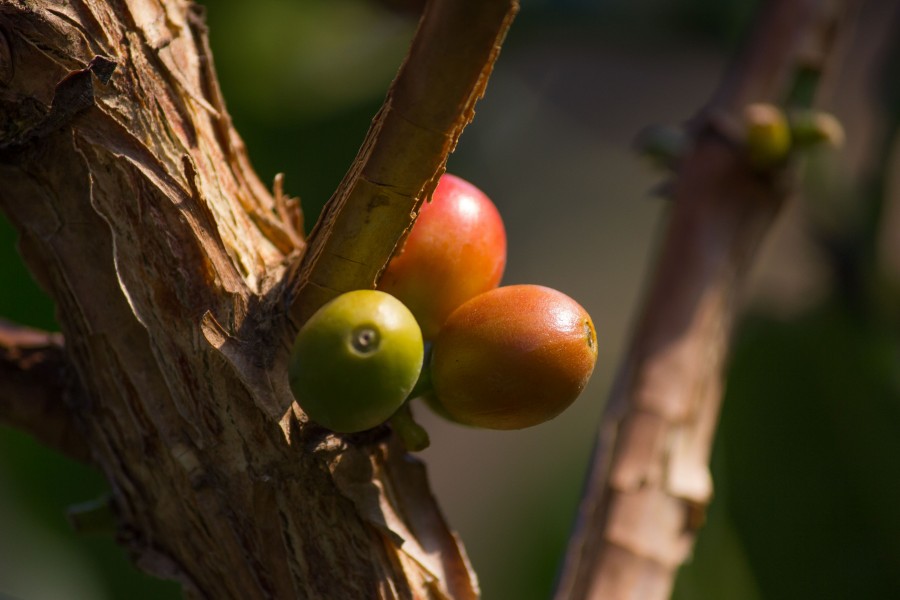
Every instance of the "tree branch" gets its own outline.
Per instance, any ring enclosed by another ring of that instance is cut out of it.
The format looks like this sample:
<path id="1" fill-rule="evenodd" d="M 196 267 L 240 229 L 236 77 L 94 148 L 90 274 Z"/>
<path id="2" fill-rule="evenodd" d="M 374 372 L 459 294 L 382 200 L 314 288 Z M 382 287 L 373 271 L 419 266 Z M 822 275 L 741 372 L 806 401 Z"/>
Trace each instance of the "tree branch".
<path id="1" fill-rule="evenodd" d="M 431 194 L 464 127 L 473 119 L 475 102 L 483 95 L 501 44 L 518 8 L 518 0 L 433 0 L 428 3 L 408 55 L 366 137 L 352 167 L 325 208 L 311 235 L 310 246 L 295 278 L 296 294 L 291 311 L 298 327 L 322 304 L 348 290 L 374 287 L 379 274 L 392 255 L 400 239 L 412 225 L 422 201 Z"/>
<path id="2" fill-rule="evenodd" d="M 72 412 L 94 461 L 110 482 L 120 541 L 145 571 L 180 582 L 189 598 L 475 598 L 478 588 L 459 541 L 443 520 L 420 465 L 405 454 L 385 427 L 357 436 L 335 436 L 304 420 L 289 391 L 283 349 L 292 336 L 285 315 L 285 293 L 299 289 L 295 314 L 309 314 L 331 293 L 372 284 L 446 159 L 483 88 L 516 3 L 437 0 L 427 11 L 409 57 L 355 163 L 318 227 L 301 271 L 295 270 L 304 242 L 296 236 L 298 219 L 278 189 L 274 200 L 251 170 L 242 142 L 232 126 L 217 84 L 201 9 L 186 0 L 31 0 L 25 3 L 0 0 L 0 56 L 11 58 L 0 71 L 0 206 L 20 233 L 20 249 L 34 276 L 55 300 L 69 360 L 89 399 Z"/>
<path id="3" fill-rule="evenodd" d="M 848 3 L 807 0 L 773 0 L 766 4 L 748 46 L 704 112 L 692 123 L 696 135 L 693 148 L 680 165 L 672 189 L 673 202 L 659 261 L 628 353 L 605 408 L 591 470 L 556 593 L 557 599 L 603 598 L 653 600 L 668 598 L 678 569 L 688 557 L 713 491 L 708 464 L 723 389 L 722 374 L 739 294 L 756 252 L 790 193 L 789 173 L 760 173 L 752 168 L 742 150 L 735 127 L 743 107 L 750 102 L 783 102 L 799 67 L 823 69 L 832 51 L 836 30 L 848 26 Z"/>
<path id="4" fill-rule="evenodd" d="M 72 394 L 70 368 L 65 356 L 62 336 L 17 325 L 0 319 L 0 423 L 27 432 L 42 443 L 72 458 L 85 462 L 90 460 L 89 448 L 76 428 L 74 419 L 65 401 L 66 396 Z"/>

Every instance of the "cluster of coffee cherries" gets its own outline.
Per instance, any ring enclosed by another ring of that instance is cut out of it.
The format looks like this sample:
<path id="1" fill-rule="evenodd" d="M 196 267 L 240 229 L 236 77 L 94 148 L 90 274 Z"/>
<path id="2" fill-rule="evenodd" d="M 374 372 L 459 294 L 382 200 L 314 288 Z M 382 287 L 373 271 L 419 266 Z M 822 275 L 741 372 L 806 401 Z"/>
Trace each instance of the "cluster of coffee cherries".
<path id="1" fill-rule="evenodd" d="M 408 429 L 408 402 L 421 397 L 437 413 L 457 423 L 489 429 L 520 429 L 548 421 L 566 409 L 584 389 L 597 359 L 597 337 L 588 312 L 564 293 L 539 285 L 514 285 L 498 287 L 506 264 L 506 232 L 497 208 L 481 190 L 456 176 L 443 174 L 429 202 L 424 203 L 413 228 L 380 277 L 377 290 L 358 290 L 342 294 L 318 310 L 299 331 L 291 356 L 290 381 L 296 400 L 313 421 L 336 432 L 351 433 L 371 429 L 390 419 L 395 428 Z M 407 443 L 421 448 L 427 441 Z"/>
<path id="2" fill-rule="evenodd" d="M 808 108 L 783 109 L 773 104 L 765 103 L 752 103 L 743 108 L 743 139 L 745 151 L 751 165 L 761 171 L 783 165 L 798 154 L 821 146 L 835 148 L 842 146 L 845 136 L 842 125 L 835 116 L 830 113 Z"/>

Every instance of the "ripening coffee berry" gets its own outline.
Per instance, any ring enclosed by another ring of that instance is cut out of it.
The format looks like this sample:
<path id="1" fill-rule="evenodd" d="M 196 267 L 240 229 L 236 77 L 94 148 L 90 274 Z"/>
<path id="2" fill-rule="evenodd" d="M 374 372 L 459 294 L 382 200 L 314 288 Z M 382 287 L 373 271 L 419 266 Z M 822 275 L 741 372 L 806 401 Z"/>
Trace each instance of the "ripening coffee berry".
<path id="1" fill-rule="evenodd" d="M 290 359 L 290 384 L 296 400 L 312 420 L 333 431 L 348 433 L 369 429 L 386 421 L 401 406 L 416 383 L 422 367 L 424 350 L 420 328 L 410 311 L 397 299 L 386 293 L 373 290 L 358 290 L 342 294 L 319 309 L 303 326 L 297 336 Z"/>
<path id="2" fill-rule="evenodd" d="M 779 165 L 788 158 L 792 146 L 791 132 L 787 119 L 783 111 L 775 105 L 764 103 L 749 104 L 744 108 L 745 144 L 748 159 L 753 166 L 760 169 L 766 169 Z"/>
<path id="3" fill-rule="evenodd" d="M 477 296 L 460 306 L 450 315 L 433 344 L 431 371 L 434 394 L 432 401 L 437 411 L 460 423 L 489 429 L 517 429 L 532 426 L 554 418 L 574 401 L 588 382 L 597 358 L 597 340 L 593 324 L 585 309 L 561 292 L 537 285 L 514 285 L 495 289 Z"/>
<path id="4" fill-rule="evenodd" d="M 380 278 L 377 288 L 395 296 L 407 305 L 418 321 L 426 340 L 434 339 L 447 317 L 462 303 L 479 294 L 494 288 L 499 284 L 506 262 L 506 234 L 500 214 L 487 196 L 476 187 L 464 180 L 449 174 L 443 174 L 430 200 L 422 205 L 418 217 L 401 250 L 393 257 Z"/>
<path id="5" fill-rule="evenodd" d="M 842 124 L 833 114 L 813 109 L 795 109 L 789 113 L 789 121 L 792 138 L 795 146 L 800 149 L 807 149 L 819 146 L 827 146 L 833 148 L 839 148 L 844 144 L 845 134 Z"/>

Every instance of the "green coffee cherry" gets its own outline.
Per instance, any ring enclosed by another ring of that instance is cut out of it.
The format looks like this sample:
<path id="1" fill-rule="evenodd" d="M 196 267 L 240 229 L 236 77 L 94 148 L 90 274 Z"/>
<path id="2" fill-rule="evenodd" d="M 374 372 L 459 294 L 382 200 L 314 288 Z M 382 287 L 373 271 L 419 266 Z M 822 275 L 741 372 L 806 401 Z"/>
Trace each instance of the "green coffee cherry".
<path id="1" fill-rule="evenodd" d="M 764 103 L 746 105 L 744 110 L 745 144 L 748 159 L 753 166 L 760 169 L 766 169 L 774 167 L 786 161 L 791 149 L 791 133 L 786 116 L 782 110 L 775 105 Z"/>
<path id="2" fill-rule="evenodd" d="M 833 114 L 813 109 L 796 109 L 789 114 L 791 132 L 795 147 L 801 149 L 814 148 L 820 146 L 825 146 L 833 148 L 842 147 L 845 137 L 843 126 Z"/>
<path id="3" fill-rule="evenodd" d="M 417 381 L 422 367 L 424 351 L 421 331 L 411 312 L 397 299 L 386 293 L 373 290 L 356 290 L 339 296 L 319 309 L 299 331 L 292 351 L 289 370 L 291 388 L 298 403 L 313 421 L 336 432 L 349 433 L 366 430 L 385 422 L 400 408 Z"/>

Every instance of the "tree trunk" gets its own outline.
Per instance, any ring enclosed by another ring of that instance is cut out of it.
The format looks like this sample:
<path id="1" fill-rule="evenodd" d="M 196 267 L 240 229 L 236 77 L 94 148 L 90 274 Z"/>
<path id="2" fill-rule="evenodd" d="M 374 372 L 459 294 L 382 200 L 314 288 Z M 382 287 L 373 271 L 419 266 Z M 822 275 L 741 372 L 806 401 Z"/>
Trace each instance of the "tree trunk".
<path id="1" fill-rule="evenodd" d="M 432 2 L 424 15 L 412 49 L 358 157 L 306 247 L 297 201 L 269 193 L 254 173 L 224 105 L 214 71 L 201 9 L 186 0 L 0 0 L 0 205 L 19 231 L 21 253 L 39 282 L 54 299 L 66 343 L 4 326 L 5 366 L 17 374 L 14 383 L 4 384 L 1 417 L 73 456 L 86 457 L 109 478 L 120 542 L 146 572 L 181 582 L 188 596 L 202 598 L 473 598 L 479 590 L 460 543 L 444 521 L 429 490 L 423 467 L 406 454 L 387 426 L 356 436 L 337 436 L 309 423 L 294 401 L 287 384 L 287 350 L 299 324 L 320 305 L 343 290 L 370 286 L 430 191 L 483 89 L 503 36 L 516 9 L 516 2 Z M 374 215 L 382 226 L 362 236 L 358 224 Z M 21 356 L 32 356 L 43 368 L 32 368 Z M 453 38 L 453 52 L 440 51 Z"/>

